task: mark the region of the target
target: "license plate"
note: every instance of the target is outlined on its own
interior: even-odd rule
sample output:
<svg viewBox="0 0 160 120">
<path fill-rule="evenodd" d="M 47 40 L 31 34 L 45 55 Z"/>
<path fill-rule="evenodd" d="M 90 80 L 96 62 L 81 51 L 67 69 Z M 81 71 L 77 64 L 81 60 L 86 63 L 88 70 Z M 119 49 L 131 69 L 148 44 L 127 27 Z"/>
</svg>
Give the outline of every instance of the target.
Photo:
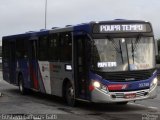
<svg viewBox="0 0 160 120">
<path fill-rule="evenodd" d="M 136 93 L 128 93 L 130 94 L 125 94 L 125 99 L 129 99 L 134 98 L 136 97 Z"/>
</svg>

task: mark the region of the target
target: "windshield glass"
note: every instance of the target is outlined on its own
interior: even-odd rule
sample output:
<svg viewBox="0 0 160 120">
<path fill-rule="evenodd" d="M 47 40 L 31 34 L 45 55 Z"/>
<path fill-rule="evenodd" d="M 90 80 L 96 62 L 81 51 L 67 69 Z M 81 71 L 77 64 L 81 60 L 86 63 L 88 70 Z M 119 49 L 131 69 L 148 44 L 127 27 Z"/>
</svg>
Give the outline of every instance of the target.
<svg viewBox="0 0 160 120">
<path fill-rule="evenodd" d="M 99 71 L 118 71 L 137 70 L 141 70 L 150 69 L 155 67 L 155 61 L 154 46 L 153 37 L 139 37 L 135 38 L 118 38 L 94 39 L 93 51 L 92 58 L 92 66 L 94 70 Z"/>
</svg>

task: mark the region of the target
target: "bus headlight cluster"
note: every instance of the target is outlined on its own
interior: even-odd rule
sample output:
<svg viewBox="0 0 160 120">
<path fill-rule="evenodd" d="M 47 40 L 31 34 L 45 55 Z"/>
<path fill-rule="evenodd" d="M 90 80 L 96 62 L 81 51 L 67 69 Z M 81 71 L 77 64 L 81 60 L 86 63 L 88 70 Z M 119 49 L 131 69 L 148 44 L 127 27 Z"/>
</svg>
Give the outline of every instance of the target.
<svg viewBox="0 0 160 120">
<path fill-rule="evenodd" d="M 157 85 L 158 81 L 157 77 L 155 78 L 154 78 L 150 86 L 150 90 L 151 90 Z"/>
<path fill-rule="evenodd" d="M 101 87 L 100 82 L 96 81 L 94 81 L 93 84 L 94 87 L 99 88 Z"/>
<path fill-rule="evenodd" d="M 107 86 L 102 84 L 98 81 L 93 81 L 92 83 L 93 87 L 97 88 L 102 91 L 106 93 L 108 93 L 108 91 Z"/>
</svg>

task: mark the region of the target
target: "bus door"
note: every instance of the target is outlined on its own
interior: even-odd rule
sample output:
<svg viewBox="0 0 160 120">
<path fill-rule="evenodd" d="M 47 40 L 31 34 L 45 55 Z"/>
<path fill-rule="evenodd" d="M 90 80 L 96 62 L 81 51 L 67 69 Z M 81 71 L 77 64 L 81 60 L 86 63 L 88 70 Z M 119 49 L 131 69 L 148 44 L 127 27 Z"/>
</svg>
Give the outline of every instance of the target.
<svg viewBox="0 0 160 120">
<path fill-rule="evenodd" d="M 15 41 L 10 41 L 9 44 L 9 54 L 10 52 L 9 57 L 9 77 L 10 83 L 15 84 L 16 84 L 16 64 L 15 51 L 15 47 L 16 49 L 15 45 L 16 47 Z"/>
<path fill-rule="evenodd" d="M 32 89 L 37 90 L 39 89 L 38 80 L 38 66 L 37 51 L 37 41 L 38 37 L 37 39 L 33 39 L 29 40 L 29 54 L 30 52 L 29 57 L 29 69 L 30 77 L 31 83 L 30 81 L 31 87 Z"/>
<path fill-rule="evenodd" d="M 24 81 L 23 80 L 24 84 L 24 87 L 29 88 L 30 88 L 30 85 L 28 79 L 29 79 L 29 75 L 28 72 L 29 74 L 28 65 L 29 67 L 28 62 L 28 53 L 29 55 L 28 48 L 28 42 L 27 38 L 23 38 L 25 37 L 21 38 L 17 38 L 16 41 L 16 65 L 17 63 L 16 69 L 17 79 L 18 81 L 18 77 L 19 73 L 22 73 Z"/>
<path fill-rule="evenodd" d="M 87 99 L 88 93 L 88 78 L 87 59 L 86 38 L 88 38 L 84 35 L 77 35 L 79 36 L 74 36 L 74 41 L 73 39 L 74 46 L 73 50 L 74 54 L 73 53 L 74 57 L 73 55 L 74 74 L 75 86 L 76 97 L 84 99 Z"/>
</svg>

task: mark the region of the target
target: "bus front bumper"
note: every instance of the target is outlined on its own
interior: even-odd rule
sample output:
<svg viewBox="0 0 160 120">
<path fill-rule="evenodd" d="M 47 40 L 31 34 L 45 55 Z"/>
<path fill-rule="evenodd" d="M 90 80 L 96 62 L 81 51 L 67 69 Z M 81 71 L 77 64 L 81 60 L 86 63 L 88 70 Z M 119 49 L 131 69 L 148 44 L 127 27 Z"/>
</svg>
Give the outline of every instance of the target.
<svg viewBox="0 0 160 120">
<path fill-rule="evenodd" d="M 151 99 L 156 97 L 157 95 L 157 86 L 156 86 L 151 90 L 149 89 L 141 90 L 126 92 L 107 92 L 109 93 L 104 92 L 99 89 L 95 88 L 92 92 L 91 94 L 92 98 L 91 101 L 97 103 L 110 103 L 123 102 L 134 101 L 147 99 Z"/>
</svg>

